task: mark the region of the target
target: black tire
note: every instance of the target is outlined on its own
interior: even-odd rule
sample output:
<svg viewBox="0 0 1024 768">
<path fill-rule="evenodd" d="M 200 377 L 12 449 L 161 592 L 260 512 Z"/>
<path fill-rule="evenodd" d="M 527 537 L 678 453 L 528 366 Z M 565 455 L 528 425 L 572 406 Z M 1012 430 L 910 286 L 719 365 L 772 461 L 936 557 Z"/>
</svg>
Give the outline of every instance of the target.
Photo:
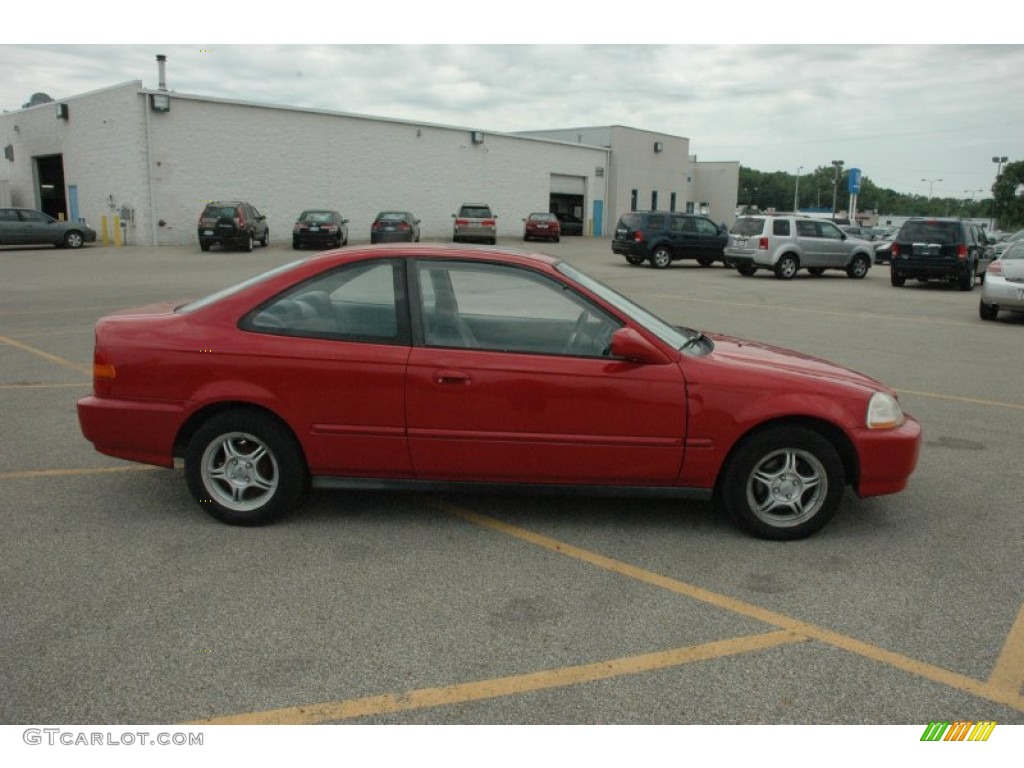
<svg viewBox="0 0 1024 768">
<path fill-rule="evenodd" d="M 74 230 L 70 230 L 65 233 L 63 240 L 64 247 L 72 249 L 82 248 L 84 241 L 84 236 L 80 231 Z"/>
<path fill-rule="evenodd" d="M 627 262 L 631 265 L 637 266 L 644 263 L 644 259 L 641 257 L 632 255 L 625 256 Z"/>
<path fill-rule="evenodd" d="M 974 265 L 968 265 L 968 268 L 957 282 L 958 289 L 965 292 L 973 290 L 975 285 Z"/>
<path fill-rule="evenodd" d="M 273 418 L 255 411 L 236 410 L 217 414 L 199 428 L 188 444 L 185 456 L 185 474 L 190 491 L 202 508 L 215 519 L 231 525 L 248 526 L 263 525 L 277 520 L 300 503 L 308 486 L 309 474 L 300 447 L 291 433 Z"/>
<path fill-rule="evenodd" d="M 700 266 L 705 268 L 713 266 L 715 260 L 712 258 L 698 258 L 697 261 Z"/>
<path fill-rule="evenodd" d="M 246 235 L 246 239 L 243 243 L 243 250 L 251 253 L 254 249 L 254 238 L 251 232 Z"/>
<path fill-rule="evenodd" d="M 818 433 L 804 427 L 787 425 L 769 428 L 746 439 L 734 450 L 721 476 L 719 498 L 724 509 L 752 534 L 760 538 L 776 540 L 792 540 L 806 537 L 823 527 L 837 512 L 843 491 L 844 468 L 836 448 Z"/>
<path fill-rule="evenodd" d="M 979 303 L 979 315 L 982 320 L 989 321 L 993 321 L 997 319 L 999 309 L 997 305 L 988 305 L 982 299 Z"/>
<path fill-rule="evenodd" d="M 895 287 L 902 287 L 905 285 L 906 279 L 903 275 L 891 270 L 890 277 L 891 285 Z"/>
<path fill-rule="evenodd" d="M 295 250 L 301 250 L 301 243 L 293 238 L 292 244 L 292 248 Z"/>
<path fill-rule="evenodd" d="M 816 267 L 808 268 L 808 272 L 813 276 L 820 276 L 824 274 L 825 268 Z"/>
<path fill-rule="evenodd" d="M 780 280 L 789 280 L 793 278 L 799 269 L 799 261 L 795 255 L 791 254 L 784 254 L 776 264 L 774 269 L 775 277 Z"/>
<path fill-rule="evenodd" d="M 858 255 L 851 261 L 846 270 L 847 276 L 853 279 L 863 279 L 867 275 L 870 268 L 870 261 L 867 256 Z"/>
<path fill-rule="evenodd" d="M 560 242 L 560 237 L 555 237 L 553 240 L 553 242 L 558 243 Z"/>
<path fill-rule="evenodd" d="M 667 268 L 671 264 L 672 258 L 671 250 L 664 246 L 657 246 L 652 252 L 649 259 L 652 267 L 659 269 Z"/>
<path fill-rule="evenodd" d="M 200 239 L 199 243 L 201 251 L 206 252 L 210 251 L 210 243 L 206 240 Z"/>
<path fill-rule="evenodd" d="M 260 239 L 260 243 L 261 247 L 265 248 L 268 246 L 269 238 L 269 227 Z"/>
<path fill-rule="evenodd" d="M 751 264 L 741 264 L 735 267 L 739 274 L 745 277 L 753 276 L 756 272 L 757 268 Z"/>
</svg>

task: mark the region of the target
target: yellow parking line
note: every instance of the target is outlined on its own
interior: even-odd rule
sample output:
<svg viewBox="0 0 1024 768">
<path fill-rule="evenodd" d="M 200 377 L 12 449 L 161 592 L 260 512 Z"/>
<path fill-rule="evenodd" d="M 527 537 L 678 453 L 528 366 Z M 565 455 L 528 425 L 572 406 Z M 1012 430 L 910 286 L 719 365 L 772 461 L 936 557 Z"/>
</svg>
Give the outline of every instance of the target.
<svg viewBox="0 0 1024 768">
<path fill-rule="evenodd" d="M 998 678 L 994 683 L 980 681 L 879 647 L 779 613 L 655 573 L 503 522 L 453 505 L 437 503 L 439 508 L 468 521 L 506 534 L 549 550 L 590 564 L 715 606 L 735 613 L 759 620 L 898 669 L 979 697 L 1024 711 L 1024 697 L 1019 690 L 1007 690 Z M 1008 653 L 1012 665 L 1016 651 Z M 1017 640 L 1011 646 L 1018 651 Z"/>
<path fill-rule="evenodd" d="M 332 702 L 326 702 L 210 718 L 189 723 L 195 725 L 230 724 L 240 725 L 313 724 L 449 705 L 576 685 L 667 668 L 690 663 L 757 651 L 790 643 L 804 642 L 808 639 L 790 631 L 775 631 L 762 634 L 581 665 L 551 669 L 530 673 L 439 687 Z"/>
<path fill-rule="evenodd" d="M 87 366 L 75 363 L 60 357 L 23 343 L 16 341 L 5 336 L 0 336 L 0 343 L 7 344 L 31 353 L 48 360 L 81 373 L 87 374 L 91 376 L 92 372 L 91 366 Z"/>
<path fill-rule="evenodd" d="M 906 394 L 938 399 L 1004 408 L 1024 410 L 1024 404 L 1016 403 L 1011 403 L 959 396 L 906 389 L 896 387 L 897 391 L 901 394 Z"/>
<path fill-rule="evenodd" d="M 66 476 L 79 476 L 97 474 L 139 471 L 152 471 L 164 468 L 150 465 L 129 465 L 127 466 L 95 468 L 31 470 L 0 472 L 0 479 L 23 479 L 41 477 Z"/>
<path fill-rule="evenodd" d="M 1013 625 L 988 681 L 993 688 L 1004 690 L 1009 694 L 1024 695 L 1024 606 L 1022 606 Z"/>
<path fill-rule="evenodd" d="M 79 383 L 44 383 L 0 384 L 0 389 L 38 389 L 61 388 L 86 388 L 90 386 L 92 382 L 81 382 Z"/>
</svg>

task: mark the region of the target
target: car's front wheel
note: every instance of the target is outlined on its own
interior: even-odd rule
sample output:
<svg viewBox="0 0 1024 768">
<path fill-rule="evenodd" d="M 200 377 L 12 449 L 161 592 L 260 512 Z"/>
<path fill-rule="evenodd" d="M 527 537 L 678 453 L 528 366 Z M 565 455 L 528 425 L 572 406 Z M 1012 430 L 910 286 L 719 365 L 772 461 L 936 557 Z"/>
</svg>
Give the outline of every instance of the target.
<svg viewBox="0 0 1024 768">
<path fill-rule="evenodd" d="M 745 440 L 731 456 L 722 476 L 719 495 L 723 507 L 754 535 L 765 539 L 788 540 L 806 537 L 823 527 L 837 511 L 843 491 L 844 471 L 842 462 L 834 446 L 820 434 L 805 427 L 788 425 L 769 428 Z"/>
<path fill-rule="evenodd" d="M 863 279 L 868 273 L 870 266 L 870 262 L 867 256 L 855 256 L 853 260 L 848 266 L 846 270 L 848 277 L 855 279 Z"/>
<path fill-rule="evenodd" d="M 654 268 L 663 269 L 668 267 L 671 262 L 671 251 L 667 248 L 663 246 L 655 248 L 650 257 L 650 263 Z"/>
<path fill-rule="evenodd" d="M 244 526 L 263 525 L 279 518 L 300 503 L 308 484 L 308 471 L 299 446 L 291 433 L 271 417 L 255 411 L 235 410 L 216 415 L 199 428 L 188 444 L 185 459 L 185 472 L 190 491 L 203 509 L 221 522 Z"/>
</svg>

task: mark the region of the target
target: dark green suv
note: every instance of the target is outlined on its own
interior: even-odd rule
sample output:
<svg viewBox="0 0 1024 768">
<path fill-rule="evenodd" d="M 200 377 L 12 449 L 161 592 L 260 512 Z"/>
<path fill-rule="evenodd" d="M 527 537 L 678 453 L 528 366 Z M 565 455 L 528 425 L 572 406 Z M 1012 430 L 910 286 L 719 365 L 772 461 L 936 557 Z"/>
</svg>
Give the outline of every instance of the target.
<svg viewBox="0 0 1024 768">
<path fill-rule="evenodd" d="M 674 261 L 684 259 L 694 259 L 702 266 L 710 266 L 716 261 L 724 261 L 723 250 L 728 241 L 728 229 L 703 215 L 655 211 L 639 211 L 623 214 L 616 227 L 611 245 L 612 251 L 625 257 L 628 263 L 638 265 L 648 262 L 654 268 L 666 268 Z"/>
<path fill-rule="evenodd" d="M 967 220 L 947 218 L 911 218 L 903 224 L 891 246 L 891 285 L 902 288 L 908 278 L 924 282 L 930 280 L 943 280 L 954 284 L 964 291 L 973 290 L 977 276 L 982 276 L 992 258 L 992 249 L 981 227 Z"/>
</svg>

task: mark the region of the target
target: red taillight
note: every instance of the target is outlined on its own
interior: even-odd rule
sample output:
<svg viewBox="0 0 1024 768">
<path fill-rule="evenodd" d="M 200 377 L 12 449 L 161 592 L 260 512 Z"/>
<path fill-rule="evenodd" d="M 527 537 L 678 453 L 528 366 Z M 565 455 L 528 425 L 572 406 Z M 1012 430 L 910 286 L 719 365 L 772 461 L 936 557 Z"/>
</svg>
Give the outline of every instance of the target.
<svg viewBox="0 0 1024 768">
<path fill-rule="evenodd" d="M 382 222 L 378 221 L 375 221 L 372 225 L 371 229 L 374 230 L 378 230 L 382 228 Z"/>
<path fill-rule="evenodd" d="M 496 226 L 495 225 L 495 221 L 492 219 L 485 219 L 482 223 L 483 226 L 492 227 Z"/>
<path fill-rule="evenodd" d="M 759 244 L 758 246 L 759 250 L 768 250 L 769 246 L 769 237 L 760 237 L 759 240 Z"/>
<path fill-rule="evenodd" d="M 634 232 L 634 242 L 639 243 L 643 242 L 643 232 L 638 230 Z"/>
<path fill-rule="evenodd" d="M 897 243 L 893 242 L 890 249 L 891 257 L 895 257 L 899 255 L 899 247 Z"/>
<path fill-rule="evenodd" d="M 1003 273 L 1003 269 L 1002 262 L 998 260 L 992 262 L 986 270 L 988 274 L 993 275 L 1001 276 Z"/>
<path fill-rule="evenodd" d="M 456 222 L 455 222 L 457 226 L 465 226 L 468 224 L 468 220 L 464 219 L 456 219 Z"/>
<path fill-rule="evenodd" d="M 397 226 L 398 226 L 398 228 L 403 230 L 407 230 L 410 228 L 408 223 L 404 222 L 399 222 Z"/>
<path fill-rule="evenodd" d="M 958 246 L 957 257 L 960 260 L 966 260 L 968 252 L 967 253 L 967 248 L 965 244 L 961 244 Z"/>
<path fill-rule="evenodd" d="M 246 224 L 243 211 L 240 209 L 237 211 L 238 215 L 238 225 L 239 229 L 244 229 L 246 226 Z"/>
</svg>

